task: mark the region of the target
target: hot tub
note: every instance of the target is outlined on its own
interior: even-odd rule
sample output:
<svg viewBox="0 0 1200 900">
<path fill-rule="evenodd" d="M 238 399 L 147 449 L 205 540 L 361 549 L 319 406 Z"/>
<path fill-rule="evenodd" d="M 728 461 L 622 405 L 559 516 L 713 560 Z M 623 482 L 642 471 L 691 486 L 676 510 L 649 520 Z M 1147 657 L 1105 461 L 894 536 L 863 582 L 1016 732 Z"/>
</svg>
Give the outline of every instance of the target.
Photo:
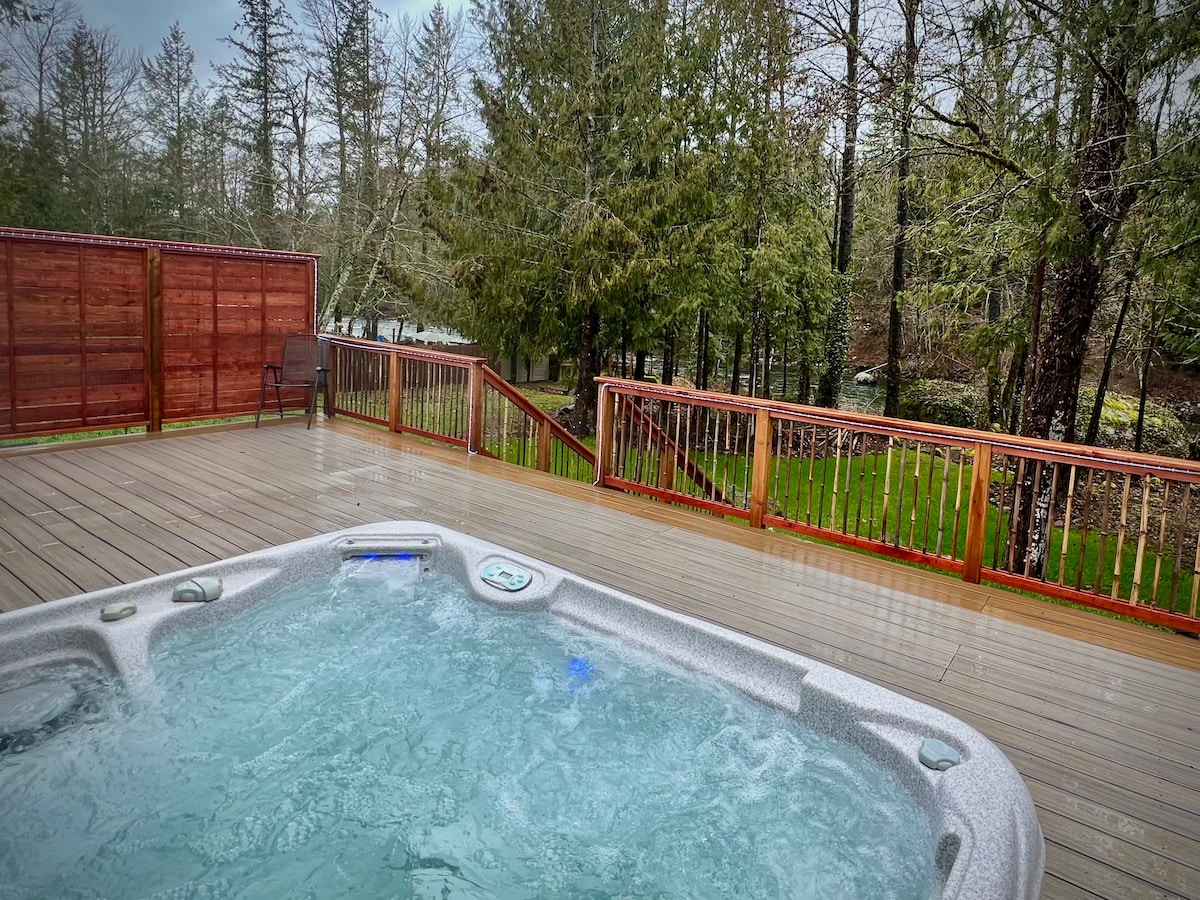
<svg viewBox="0 0 1200 900">
<path fill-rule="evenodd" d="M 192 570 L 0 616 L 0 804 L 7 812 L 0 838 L 0 879 L 19 896 L 69 895 L 86 889 L 108 896 L 177 893 L 248 896 L 747 896 L 1037 899 L 1043 871 L 1044 844 L 1029 793 L 1008 760 L 979 733 L 952 717 L 815 661 L 592 583 L 568 572 L 438 526 L 402 521 L 351 529 Z"/>
</svg>

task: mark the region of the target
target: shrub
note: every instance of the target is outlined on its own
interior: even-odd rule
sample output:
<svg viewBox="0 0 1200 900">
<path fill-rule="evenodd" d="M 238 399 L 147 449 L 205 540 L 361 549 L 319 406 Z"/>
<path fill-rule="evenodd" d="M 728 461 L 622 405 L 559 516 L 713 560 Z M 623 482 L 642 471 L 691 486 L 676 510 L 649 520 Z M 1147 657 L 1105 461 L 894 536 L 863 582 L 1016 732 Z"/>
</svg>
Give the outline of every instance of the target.
<svg viewBox="0 0 1200 900">
<path fill-rule="evenodd" d="M 904 384 L 901 389 L 899 411 L 901 417 L 929 423 L 971 428 L 984 428 L 987 421 L 987 404 L 985 396 L 976 388 L 969 384 L 937 379 L 921 379 Z"/>
<path fill-rule="evenodd" d="M 1187 457 L 1189 453 L 1189 435 L 1187 429 L 1175 413 L 1148 398 L 1144 415 L 1142 452 L 1178 457 Z M 1096 444 L 1103 447 L 1127 450 L 1133 449 L 1138 407 L 1138 398 L 1106 390 Z M 1085 435 L 1096 396 L 1095 387 L 1081 388 L 1076 419 L 1076 437 L 1081 441 Z"/>
</svg>

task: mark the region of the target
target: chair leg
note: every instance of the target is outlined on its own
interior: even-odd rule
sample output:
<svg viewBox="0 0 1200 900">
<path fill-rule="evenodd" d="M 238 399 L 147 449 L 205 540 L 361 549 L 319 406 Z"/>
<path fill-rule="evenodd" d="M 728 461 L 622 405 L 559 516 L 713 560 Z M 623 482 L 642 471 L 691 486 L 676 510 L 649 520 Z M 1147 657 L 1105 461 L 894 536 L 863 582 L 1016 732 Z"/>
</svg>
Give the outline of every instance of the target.
<svg viewBox="0 0 1200 900">
<path fill-rule="evenodd" d="M 311 425 L 315 414 L 317 395 L 316 384 L 306 387 L 306 396 L 308 400 L 307 409 L 307 421 L 306 430 L 311 429 Z"/>
<path fill-rule="evenodd" d="M 284 411 L 282 403 L 280 387 L 277 379 L 274 385 L 274 389 L 276 395 L 280 419 L 284 417 Z"/>
</svg>

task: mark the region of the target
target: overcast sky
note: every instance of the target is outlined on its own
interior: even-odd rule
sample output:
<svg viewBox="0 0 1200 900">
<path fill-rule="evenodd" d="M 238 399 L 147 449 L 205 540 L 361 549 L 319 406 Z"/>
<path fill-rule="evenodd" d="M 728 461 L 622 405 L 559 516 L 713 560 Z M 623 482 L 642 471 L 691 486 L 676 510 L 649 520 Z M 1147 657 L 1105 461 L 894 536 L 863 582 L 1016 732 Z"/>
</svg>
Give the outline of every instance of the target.
<svg viewBox="0 0 1200 900">
<path fill-rule="evenodd" d="M 211 75 L 209 63 L 227 59 L 228 47 L 219 41 L 230 34 L 241 15 L 237 0 L 76 0 L 89 24 L 98 28 L 109 28 L 119 39 L 124 48 L 139 51 L 144 58 L 155 55 L 174 21 L 179 21 L 196 55 L 198 79 L 205 82 Z M 434 5 L 434 0 L 378 0 L 377 7 L 390 16 L 422 14 Z M 463 0 L 443 0 L 449 10 L 463 5 Z M 294 16 L 297 12 L 296 0 L 284 0 Z"/>
</svg>

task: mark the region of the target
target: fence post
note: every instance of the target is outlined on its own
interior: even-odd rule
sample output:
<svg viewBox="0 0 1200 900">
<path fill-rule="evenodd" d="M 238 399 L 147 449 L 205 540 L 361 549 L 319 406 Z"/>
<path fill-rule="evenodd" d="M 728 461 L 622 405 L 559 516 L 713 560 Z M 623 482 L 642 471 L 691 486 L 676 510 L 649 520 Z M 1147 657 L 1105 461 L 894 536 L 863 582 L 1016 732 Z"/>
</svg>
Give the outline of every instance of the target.
<svg viewBox="0 0 1200 900">
<path fill-rule="evenodd" d="M 548 473 L 551 469 L 552 437 L 549 414 L 545 413 L 538 423 L 537 445 L 536 456 L 536 466 L 538 470 Z"/>
<path fill-rule="evenodd" d="M 399 431 L 400 417 L 401 391 L 400 356 L 392 351 L 389 355 L 388 380 L 388 414 L 389 430 L 394 433 Z"/>
<path fill-rule="evenodd" d="M 323 384 L 323 400 L 324 414 L 326 418 L 334 418 L 336 410 L 336 389 L 335 376 L 337 365 L 338 347 L 330 340 L 326 342 L 327 346 Z"/>
<path fill-rule="evenodd" d="M 148 406 L 148 432 L 162 432 L 164 399 L 163 340 L 164 327 L 161 258 L 161 250 L 155 246 L 146 249 L 148 316 L 147 325 L 149 342 L 148 379 L 149 383 Z"/>
<path fill-rule="evenodd" d="M 595 485 L 602 487 L 613 463 L 611 452 L 615 426 L 616 395 L 612 392 L 608 384 L 601 384 L 599 389 L 595 463 Z"/>
<path fill-rule="evenodd" d="M 754 528 L 762 528 L 767 505 L 769 485 L 769 473 L 771 454 L 771 435 L 772 425 L 769 410 L 764 407 L 757 411 L 755 423 L 755 443 L 751 484 L 750 511 L 750 525 Z"/>
<path fill-rule="evenodd" d="M 976 443 L 974 447 L 974 463 L 970 489 L 967 522 L 967 532 L 964 550 L 964 562 L 963 581 L 975 584 L 980 583 L 990 490 L 992 448 L 990 444 Z"/>
<path fill-rule="evenodd" d="M 478 453 L 483 447 L 484 393 L 484 359 L 474 359 L 471 364 L 469 379 L 468 451 L 472 453 Z"/>
</svg>

